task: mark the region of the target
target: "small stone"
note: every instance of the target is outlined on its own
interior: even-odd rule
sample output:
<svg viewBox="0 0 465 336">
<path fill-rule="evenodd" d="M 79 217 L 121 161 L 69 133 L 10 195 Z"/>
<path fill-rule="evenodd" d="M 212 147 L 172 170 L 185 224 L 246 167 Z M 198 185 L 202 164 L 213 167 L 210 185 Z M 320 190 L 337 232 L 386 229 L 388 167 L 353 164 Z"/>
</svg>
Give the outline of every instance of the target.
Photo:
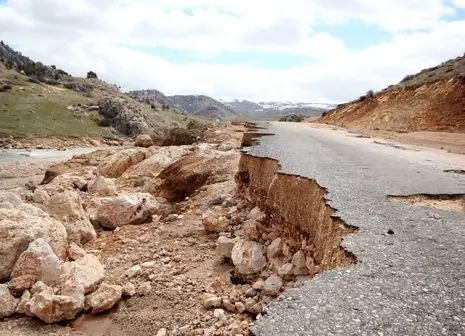
<svg viewBox="0 0 465 336">
<path fill-rule="evenodd" d="M 265 282 L 264 286 L 263 291 L 265 295 L 273 296 L 277 296 L 278 295 L 283 284 L 282 280 L 279 276 L 275 275 L 271 275 Z"/>
<path fill-rule="evenodd" d="M 87 181 L 84 179 L 80 177 L 76 177 L 73 182 L 73 186 L 82 191 L 85 191 L 88 185 Z"/>
<path fill-rule="evenodd" d="M 50 287 L 41 281 L 37 281 L 32 287 L 30 291 L 32 295 L 37 294 L 43 292 L 49 293 L 50 294 L 54 294 L 54 290 Z"/>
<path fill-rule="evenodd" d="M 236 307 L 231 301 L 227 299 L 223 299 L 223 306 L 227 311 L 231 312 L 235 312 L 236 308 Z"/>
<path fill-rule="evenodd" d="M 48 193 L 45 189 L 38 187 L 40 188 L 36 188 L 33 194 L 32 198 L 35 203 L 41 204 L 45 204 L 50 198 L 50 197 Z"/>
<path fill-rule="evenodd" d="M 283 255 L 283 242 L 282 238 L 276 238 L 276 239 L 271 242 L 271 243 L 267 248 L 267 255 L 268 259 L 276 258 L 279 257 Z"/>
<path fill-rule="evenodd" d="M 251 297 L 255 297 L 257 294 L 257 290 L 253 289 L 255 288 L 250 288 L 245 292 L 245 296 L 249 298 Z"/>
<path fill-rule="evenodd" d="M 29 310 L 27 304 L 30 301 L 31 297 L 31 293 L 27 290 L 25 290 L 22 295 L 20 300 L 16 308 L 16 313 L 23 314 L 28 314 L 29 312 Z"/>
<path fill-rule="evenodd" d="M 108 179 L 102 176 L 99 176 L 89 185 L 88 190 L 89 193 L 98 195 L 103 196 L 113 196 L 117 194 L 115 183 L 110 179 Z"/>
<path fill-rule="evenodd" d="M 86 309 L 92 309 L 91 314 L 96 314 L 110 309 L 121 299 L 122 293 L 122 287 L 114 285 L 110 285 L 106 283 L 102 283 L 96 291 L 86 296 L 85 301 L 85 305 Z"/>
<path fill-rule="evenodd" d="M 252 298 L 248 298 L 247 300 L 246 298 L 245 305 L 245 309 L 250 312 L 252 311 L 250 311 L 255 304 L 257 304 L 257 301 L 256 300 Z"/>
<path fill-rule="evenodd" d="M 215 294 L 221 292 L 223 286 L 220 280 L 218 279 L 216 279 L 208 285 L 206 289 L 206 292 L 211 294 Z"/>
<path fill-rule="evenodd" d="M 149 261 L 151 262 L 145 262 L 140 265 L 143 268 L 152 268 L 157 264 L 153 261 Z"/>
<path fill-rule="evenodd" d="M 122 296 L 125 297 L 131 297 L 135 295 L 136 294 L 136 290 L 135 285 L 129 282 L 125 284 L 124 285 L 122 289 Z"/>
<path fill-rule="evenodd" d="M 285 244 L 283 244 L 282 251 L 283 255 L 287 257 L 291 255 L 291 251 L 289 245 Z"/>
<path fill-rule="evenodd" d="M 135 146 L 138 147 L 142 147 L 147 148 L 154 145 L 152 144 L 154 144 L 152 139 L 150 135 L 148 134 L 142 134 L 138 136 L 137 137 L 135 141 Z"/>
<path fill-rule="evenodd" d="M 8 282 L 8 287 L 11 293 L 12 294 L 16 297 L 17 297 L 21 296 L 24 291 L 30 289 L 34 284 L 36 280 L 36 276 L 34 275 L 24 275 L 11 279 L 9 283 Z"/>
<path fill-rule="evenodd" d="M 204 293 L 202 297 L 202 304 L 205 309 L 216 308 L 217 308 L 221 307 L 222 303 L 222 300 L 214 295 L 208 293 Z"/>
<path fill-rule="evenodd" d="M 243 229 L 244 227 L 244 232 L 247 239 L 250 240 L 256 241 L 260 238 L 260 234 L 258 228 L 258 222 L 254 220 L 247 220 L 244 224 Z"/>
<path fill-rule="evenodd" d="M 0 319 L 3 318 L 11 316 L 14 314 L 18 303 L 18 300 L 13 297 L 10 293 L 6 284 L 0 284 Z"/>
<path fill-rule="evenodd" d="M 266 218 L 266 214 L 262 212 L 260 208 L 259 207 L 255 207 L 250 211 L 249 218 L 257 221 L 260 222 L 264 221 Z"/>
<path fill-rule="evenodd" d="M 125 272 L 126 277 L 130 278 L 129 279 L 133 278 L 137 276 L 141 273 L 142 269 L 140 265 L 135 265 L 129 269 Z"/>
<path fill-rule="evenodd" d="M 294 265 L 290 263 L 286 263 L 288 264 L 285 264 L 278 269 L 278 275 L 283 278 L 286 279 L 287 279 L 291 278 L 294 273 Z"/>
<path fill-rule="evenodd" d="M 263 307 L 261 303 L 256 303 L 256 304 L 249 308 L 248 311 L 251 313 L 255 315 L 259 315 L 262 312 L 263 308 Z"/>
<path fill-rule="evenodd" d="M 150 282 L 142 282 L 144 283 L 140 284 L 137 290 L 137 294 L 141 296 L 144 296 L 149 295 L 152 290 L 152 286 L 151 286 Z"/>
<path fill-rule="evenodd" d="M 206 213 L 208 214 L 204 214 L 202 219 L 202 223 L 206 232 L 211 233 L 217 233 L 222 232 L 227 230 L 228 226 L 228 222 L 227 218 L 223 217 L 221 217 L 217 218 L 214 214 L 210 213 Z"/>
<path fill-rule="evenodd" d="M 222 236 L 220 236 L 217 241 L 217 245 L 216 250 L 217 253 L 220 258 L 226 258 L 230 259 L 231 257 L 232 250 L 234 246 L 236 240 Z"/>
<path fill-rule="evenodd" d="M 159 329 L 156 335 L 157 336 L 167 336 L 167 330 L 164 328 L 160 328 L 162 329 Z"/>
<path fill-rule="evenodd" d="M 86 254 L 85 250 L 84 250 L 76 244 L 72 242 L 69 246 L 67 250 L 68 257 L 71 261 L 75 261 L 84 257 Z"/>
<path fill-rule="evenodd" d="M 306 265 L 309 271 L 309 274 L 313 276 L 314 275 L 318 273 L 319 269 L 315 264 L 314 260 L 309 254 L 306 259 Z"/>
<path fill-rule="evenodd" d="M 240 313 L 243 313 L 246 309 L 245 305 L 241 302 L 236 302 L 235 305 L 236 310 Z"/>
<path fill-rule="evenodd" d="M 295 253 L 292 259 L 292 263 L 295 267 L 294 270 L 294 274 L 298 276 L 308 275 L 309 274 L 309 270 L 306 263 L 306 258 L 305 253 L 301 250 L 299 250 L 299 251 Z"/>
<path fill-rule="evenodd" d="M 261 289 L 262 291 L 265 283 L 266 282 L 262 279 L 260 279 L 256 281 L 252 286 L 253 289 L 261 291 Z"/>
<path fill-rule="evenodd" d="M 226 319 L 225 311 L 222 309 L 215 309 L 214 312 L 214 317 L 221 321 L 225 321 Z"/>
</svg>

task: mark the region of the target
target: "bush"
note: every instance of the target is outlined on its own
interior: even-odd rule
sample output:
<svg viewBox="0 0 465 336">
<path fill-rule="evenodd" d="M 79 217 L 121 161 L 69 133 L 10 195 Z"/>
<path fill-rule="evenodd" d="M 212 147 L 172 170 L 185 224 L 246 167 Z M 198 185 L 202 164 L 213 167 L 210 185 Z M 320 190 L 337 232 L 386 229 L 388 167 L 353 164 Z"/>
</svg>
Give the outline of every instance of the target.
<svg viewBox="0 0 465 336">
<path fill-rule="evenodd" d="M 96 73 L 92 71 L 88 71 L 90 72 L 87 72 L 87 78 L 90 79 L 97 79 L 98 77 Z"/>
<path fill-rule="evenodd" d="M 369 90 L 366 95 L 367 98 L 373 98 L 375 95 L 373 90 Z"/>
<path fill-rule="evenodd" d="M 12 86 L 9 84 L 0 84 L 0 92 L 6 92 L 12 89 Z"/>
<path fill-rule="evenodd" d="M 404 77 L 401 81 L 401 83 L 403 83 L 414 78 L 414 75 L 408 75 Z"/>
</svg>

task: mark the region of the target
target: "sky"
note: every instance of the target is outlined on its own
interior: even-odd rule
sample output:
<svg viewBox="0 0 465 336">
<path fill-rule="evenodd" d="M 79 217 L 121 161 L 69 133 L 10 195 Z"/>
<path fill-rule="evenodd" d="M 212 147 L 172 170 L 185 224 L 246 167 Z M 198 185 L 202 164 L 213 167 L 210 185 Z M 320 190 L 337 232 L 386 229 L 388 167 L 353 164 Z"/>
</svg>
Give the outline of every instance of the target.
<svg viewBox="0 0 465 336">
<path fill-rule="evenodd" d="M 221 99 L 230 99 L 341 102 L 356 98 L 370 90 L 379 90 L 391 84 L 399 82 L 405 76 L 465 54 L 465 0 L 290 0 L 38 0 L 0 0 L 0 39 L 36 61 L 55 65 L 77 76 L 84 76 L 88 70 L 96 71 L 100 78 L 119 85 L 125 90 L 154 88 L 168 94 L 204 94 Z"/>
</svg>

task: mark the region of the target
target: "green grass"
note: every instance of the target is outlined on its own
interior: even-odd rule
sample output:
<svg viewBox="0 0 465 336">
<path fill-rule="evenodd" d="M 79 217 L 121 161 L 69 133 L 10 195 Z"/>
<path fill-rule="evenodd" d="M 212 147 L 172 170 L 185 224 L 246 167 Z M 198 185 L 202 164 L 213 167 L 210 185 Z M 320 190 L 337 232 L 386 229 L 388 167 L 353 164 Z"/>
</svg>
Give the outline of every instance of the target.
<svg viewBox="0 0 465 336">
<path fill-rule="evenodd" d="M 69 105 L 90 104 L 89 98 L 73 91 L 45 85 L 34 84 L 28 81 L 26 77 L 19 74 L 12 70 L 8 70 L 0 65 L 0 83 L 8 83 L 13 86 L 12 90 L 5 92 L 0 92 L 0 133 L 16 135 L 41 135 L 76 136 L 114 137 L 110 129 L 100 127 L 90 113 L 87 117 L 83 112 L 74 112 L 67 109 Z"/>
<path fill-rule="evenodd" d="M 81 112 L 72 112 L 65 107 L 72 105 L 88 103 L 87 99 L 79 94 L 72 91 L 48 87 L 25 82 L 23 86 L 13 85 L 13 90 L 8 92 L 0 93 L 0 132 L 9 134 L 20 135 L 36 134 L 44 135 L 77 136 L 112 136 L 110 129 L 100 127 L 91 115 L 86 116 Z"/>
<path fill-rule="evenodd" d="M 113 129 L 99 126 L 97 112 L 89 112 L 84 108 L 73 111 L 66 108 L 70 105 L 75 106 L 79 104 L 96 105 L 101 98 L 108 97 L 130 101 L 131 106 L 140 110 L 156 129 L 162 130 L 168 128 L 185 126 L 192 119 L 203 122 L 210 122 L 206 118 L 199 116 L 185 116 L 170 110 L 157 111 L 152 109 L 147 105 L 132 100 L 118 91 L 111 85 L 97 80 L 93 81 L 94 89 L 90 97 L 74 91 L 48 85 L 31 83 L 23 76 L 12 70 L 7 70 L 0 62 L 0 84 L 11 84 L 13 88 L 9 91 L 0 93 L 0 134 L 9 134 L 17 136 L 33 135 L 52 136 L 81 136 L 114 138 Z M 86 79 L 75 78 L 74 81 L 86 81 Z"/>
</svg>

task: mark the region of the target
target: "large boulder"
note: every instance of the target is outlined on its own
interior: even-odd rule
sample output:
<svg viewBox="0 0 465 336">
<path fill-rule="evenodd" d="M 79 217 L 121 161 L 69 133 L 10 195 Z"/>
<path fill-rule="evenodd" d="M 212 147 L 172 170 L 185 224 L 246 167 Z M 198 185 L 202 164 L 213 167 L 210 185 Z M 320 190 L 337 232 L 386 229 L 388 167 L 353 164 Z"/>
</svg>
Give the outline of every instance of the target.
<svg viewBox="0 0 465 336">
<path fill-rule="evenodd" d="M 165 168 L 171 164 L 178 160 L 183 156 L 189 153 L 189 146 L 173 146 L 171 147 L 152 147 L 147 150 L 146 155 L 146 159 L 134 166 L 127 169 L 123 176 L 128 177 L 132 176 L 145 177 L 152 177 L 156 176 Z"/>
<path fill-rule="evenodd" d="M 102 176 L 98 176 L 95 180 L 94 179 L 88 187 L 88 192 L 94 194 L 96 194 L 102 196 L 113 196 L 117 194 L 116 189 L 116 187 L 114 181 L 110 179 L 108 179 Z"/>
<path fill-rule="evenodd" d="M 13 193 L 4 191 L 0 191 L 0 203 L 10 203 L 13 207 L 17 207 L 21 205 L 23 203 L 20 197 Z"/>
<path fill-rule="evenodd" d="M 54 323 L 65 320 L 73 320 L 83 309 L 83 300 L 77 299 L 75 297 L 64 295 L 56 295 L 45 292 L 40 292 L 42 293 L 35 294 L 27 304 L 28 311 L 46 323 Z"/>
<path fill-rule="evenodd" d="M 66 282 L 68 281 L 72 283 L 77 284 L 83 287 L 84 293 L 89 293 L 97 289 L 98 285 L 102 282 L 105 276 L 105 269 L 103 264 L 99 260 L 96 256 L 90 254 L 86 254 L 85 256 L 80 258 L 75 261 L 63 263 L 63 275 L 61 279 L 62 282 Z"/>
<path fill-rule="evenodd" d="M 111 126 L 119 132 L 133 138 L 140 134 L 147 133 L 155 127 L 150 122 L 138 109 L 132 108 L 123 100 L 106 99 L 99 102 L 99 113 L 102 117 L 101 124 L 103 126 Z"/>
<path fill-rule="evenodd" d="M 127 149 L 118 152 L 110 157 L 109 159 L 101 164 L 98 169 L 100 174 L 105 177 L 117 178 L 121 176 L 127 169 L 143 161 L 146 157 L 146 151 L 143 149 Z"/>
<path fill-rule="evenodd" d="M 152 139 L 150 135 L 146 134 L 138 135 L 135 141 L 135 146 L 138 147 L 142 147 L 147 148 L 154 145 L 152 144 L 154 144 Z"/>
<path fill-rule="evenodd" d="M 13 279 L 18 278 L 33 277 L 35 281 L 39 280 L 48 285 L 57 285 L 62 274 L 62 265 L 63 263 L 55 254 L 48 243 L 44 239 L 40 238 L 30 243 L 30 244 L 26 251 L 23 252 L 17 260 L 11 273 L 11 278 Z"/>
<path fill-rule="evenodd" d="M 121 299 L 122 295 L 122 287 L 115 285 L 110 285 L 106 283 L 102 283 L 96 291 L 86 296 L 85 301 L 85 308 L 91 310 L 91 313 L 94 314 L 100 313 L 110 309 Z"/>
<path fill-rule="evenodd" d="M 241 239 L 237 241 L 232 250 L 231 258 L 235 266 L 238 273 L 245 275 L 251 275 L 260 273 L 266 266 L 267 264 L 263 246 L 259 243 L 254 241 L 249 241 Z"/>
<path fill-rule="evenodd" d="M 69 240 L 78 243 L 83 244 L 96 238 L 96 232 L 83 208 L 81 199 L 78 193 L 73 191 L 68 190 L 61 193 L 53 195 L 46 203 L 45 210 L 54 218 L 61 221 L 64 225 L 67 231 Z"/>
<path fill-rule="evenodd" d="M 39 238 L 43 238 L 48 243 L 55 254 L 58 258 L 62 259 L 66 256 L 67 240 L 67 233 L 65 228 L 62 223 L 52 218 L 46 213 L 38 208 L 28 204 L 23 204 L 13 209 L 0 209 L 0 282 L 8 280 L 9 277 L 15 263 L 19 257 L 28 247 L 31 242 Z"/>
<path fill-rule="evenodd" d="M 18 303 L 18 300 L 13 297 L 10 293 L 6 284 L 0 284 L 0 319 L 13 315 L 15 312 L 16 307 Z"/>
<path fill-rule="evenodd" d="M 122 195 L 105 201 L 97 210 L 97 221 L 103 228 L 111 230 L 126 225 L 137 225 L 145 222 L 159 209 L 159 204 L 153 196 L 147 193 L 133 193 L 135 194 Z"/>
</svg>

